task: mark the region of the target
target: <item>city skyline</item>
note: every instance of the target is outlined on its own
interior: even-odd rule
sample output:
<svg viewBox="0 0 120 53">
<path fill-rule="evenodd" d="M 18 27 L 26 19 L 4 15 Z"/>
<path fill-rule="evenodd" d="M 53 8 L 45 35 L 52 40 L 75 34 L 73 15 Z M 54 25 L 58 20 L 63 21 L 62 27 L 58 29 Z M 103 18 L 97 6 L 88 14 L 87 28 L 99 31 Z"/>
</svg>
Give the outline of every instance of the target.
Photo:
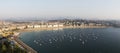
<svg viewBox="0 0 120 53">
<path fill-rule="evenodd" d="M 119 4 L 120 6 L 119 2 L 120 2 L 119 0 L 98 0 L 100 1 L 96 0 L 58 0 L 60 1 L 52 0 L 33 0 L 35 1 L 31 0 L 1 0 L 0 3 L 0 19 L 10 18 L 14 17 L 12 18 L 28 17 L 34 17 L 49 16 L 47 17 L 52 16 L 76 16 L 81 18 L 96 19 L 111 19 L 120 20 L 120 14 L 119 16 L 120 11 L 119 8 L 120 10 Z"/>
</svg>

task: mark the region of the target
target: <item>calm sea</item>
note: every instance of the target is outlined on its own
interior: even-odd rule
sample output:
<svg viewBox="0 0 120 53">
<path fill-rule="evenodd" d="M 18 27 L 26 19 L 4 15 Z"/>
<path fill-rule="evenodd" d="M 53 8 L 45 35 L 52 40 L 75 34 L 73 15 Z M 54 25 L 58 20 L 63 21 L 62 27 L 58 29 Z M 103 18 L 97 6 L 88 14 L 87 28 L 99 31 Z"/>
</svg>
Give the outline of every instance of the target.
<svg viewBox="0 0 120 53">
<path fill-rule="evenodd" d="M 79 28 L 66 28 L 68 29 L 52 30 L 36 31 L 29 32 L 25 32 L 20 35 L 20 39 L 25 43 L 34 49 L 39 53 L 120 53 L 120 28 L 87 28 L 83 29 Z"/>
</svg>

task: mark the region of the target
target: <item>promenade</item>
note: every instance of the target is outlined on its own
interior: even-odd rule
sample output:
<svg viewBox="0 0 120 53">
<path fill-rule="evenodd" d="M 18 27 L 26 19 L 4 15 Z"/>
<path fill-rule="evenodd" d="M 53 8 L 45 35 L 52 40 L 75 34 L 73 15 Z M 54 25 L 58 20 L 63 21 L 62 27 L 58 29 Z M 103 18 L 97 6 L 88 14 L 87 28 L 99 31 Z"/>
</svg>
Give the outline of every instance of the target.
<svg viewBox="0 0 120 53">
<path fill-rule="evenodd" d="M 30 47 L 28 46 L 24 43 L 17 37 L 15 35 L 14 40 L 21 46 L 29 53 L 37 53 L 37 51 L 36 51 Z"/>
</svg>

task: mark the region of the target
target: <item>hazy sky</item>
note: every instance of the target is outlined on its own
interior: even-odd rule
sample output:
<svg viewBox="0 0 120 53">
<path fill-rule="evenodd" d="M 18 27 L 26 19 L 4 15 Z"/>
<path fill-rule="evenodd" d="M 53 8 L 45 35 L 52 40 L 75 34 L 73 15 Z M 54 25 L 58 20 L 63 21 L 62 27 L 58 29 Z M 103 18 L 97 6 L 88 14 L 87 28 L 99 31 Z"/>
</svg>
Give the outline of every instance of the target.
<svg viewBox="0 0 120 53">
<path fill-rule="evenodd" d="M 49 16 L 76 16 L 85 18 L 89 18 L 104 19 L 120 19 L 120 0 L 0 0 L 0 18 L 9 17 L 34 17 Z"/>
</svg>

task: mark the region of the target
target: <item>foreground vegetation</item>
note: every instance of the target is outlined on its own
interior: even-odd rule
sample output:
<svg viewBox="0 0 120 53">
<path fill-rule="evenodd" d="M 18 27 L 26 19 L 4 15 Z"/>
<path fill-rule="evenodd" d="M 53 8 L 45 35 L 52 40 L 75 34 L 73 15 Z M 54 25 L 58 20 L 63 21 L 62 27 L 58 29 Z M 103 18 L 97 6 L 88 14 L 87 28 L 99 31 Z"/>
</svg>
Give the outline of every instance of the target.
<svg viewBox="0 0 120 53">
<path fill-rule="evenodd" d="M 11 41 L 8 39 L 4 37 L 2 38 L 0 38 L 0 53 L 27 53 L 25 50 L 19 47 L 12 41 Z"/>
</svg>

